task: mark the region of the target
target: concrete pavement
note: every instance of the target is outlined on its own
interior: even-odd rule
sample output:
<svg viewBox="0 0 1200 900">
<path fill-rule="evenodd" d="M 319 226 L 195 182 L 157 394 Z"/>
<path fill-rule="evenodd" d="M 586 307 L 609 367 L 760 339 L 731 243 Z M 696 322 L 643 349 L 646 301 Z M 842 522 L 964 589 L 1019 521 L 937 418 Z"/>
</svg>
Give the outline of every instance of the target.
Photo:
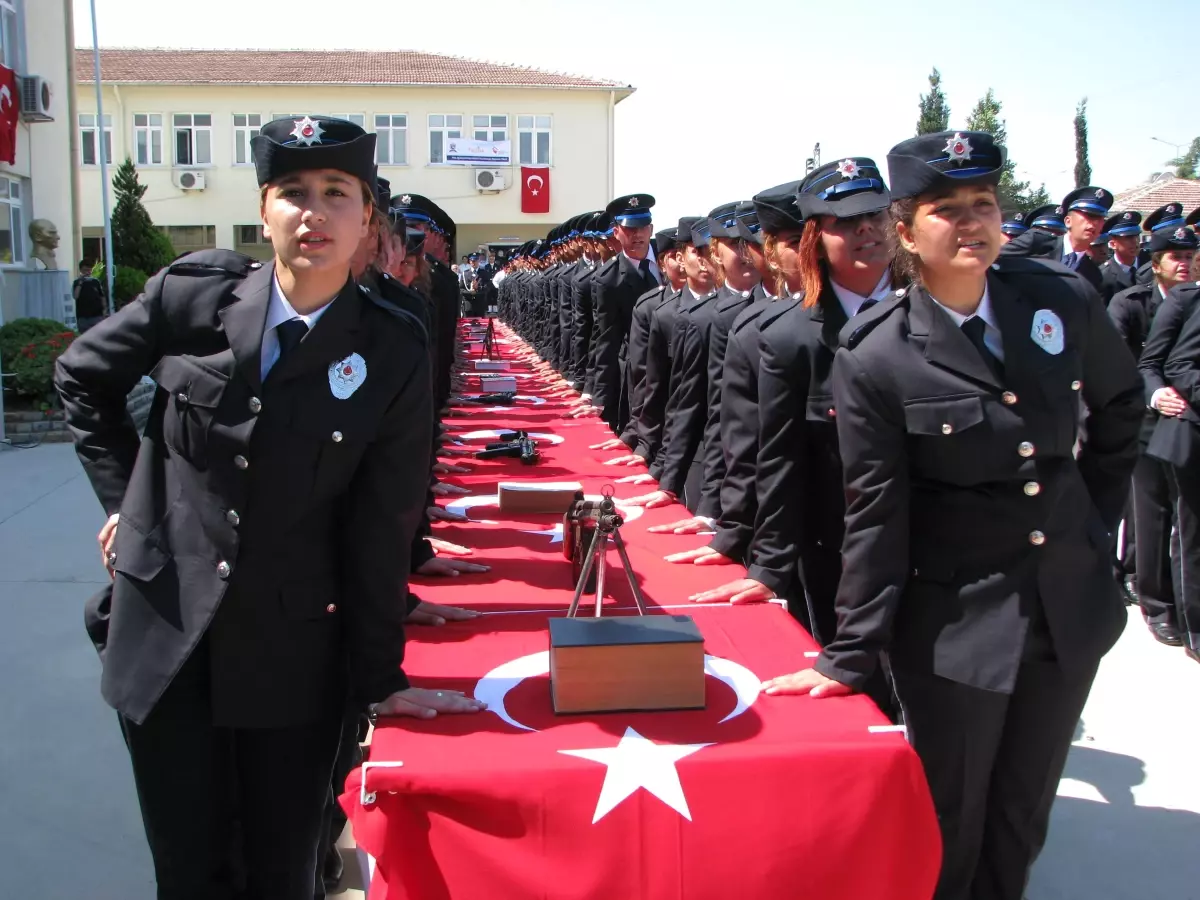
<svg viewBox="0 0 1200 900">
<path fill-rule="evenodd" d="M 0 447 L 0 640 L 0 721 L 5 722 L 0 748 L 0 807 L 8 812 L 7 836 L 0 841 L 3 896 L 27 900 L 142 900 L 154 897 L 154 884 L 127 759 L 114 716 L 98 695 L 99 664 L 82 628 L 82 604 L 106 582 L 94 538 L 105 518 L 69 445 L 46 445 L 25 451 Z M 1179 651 L 1156 644 L 1135 612 L 1117 648 L 1105 659 L 1081 724 L 1055 808 L 1049 841 L 1028 889 L 1028 900 L 1200 900 L 1200 780 L 1195 775 L 1200 743 L 1200 668 Z"/>
</svg>

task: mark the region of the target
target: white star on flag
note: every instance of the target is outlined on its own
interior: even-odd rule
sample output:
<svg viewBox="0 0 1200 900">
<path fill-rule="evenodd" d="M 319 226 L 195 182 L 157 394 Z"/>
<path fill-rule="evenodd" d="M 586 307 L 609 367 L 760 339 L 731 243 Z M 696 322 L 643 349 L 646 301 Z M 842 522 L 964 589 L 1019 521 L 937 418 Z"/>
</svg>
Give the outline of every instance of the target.
<svg viewBox="0 0 1200 900">
<path fill-rule="evenodd" d="M 557 751 L 561 753 L 607 765 L 607 770 L 592 823 L 596 823 L 620 803 L 640 788 L 646 789 L 691 822 L 691 816 L 675 764 L 680 760 L 712 744 L 708 743 L 685 745 L 655 744 L 628 726 L 617 747 Z"/>
<path fill-rule="evenodd" d="M 551 538 L 550 543 L 551 545 L 563 543 L 563 523 L 556 523 L 552 528 L 546 530 L 524 531 L 526 534 L 547 536 Z"/>
</svg>

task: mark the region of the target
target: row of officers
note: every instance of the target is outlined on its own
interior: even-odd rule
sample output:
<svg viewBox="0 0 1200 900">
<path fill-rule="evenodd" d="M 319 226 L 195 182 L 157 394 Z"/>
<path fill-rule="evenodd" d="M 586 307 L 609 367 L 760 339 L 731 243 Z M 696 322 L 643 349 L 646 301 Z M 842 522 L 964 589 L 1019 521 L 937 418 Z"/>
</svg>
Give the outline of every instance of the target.
<svg viewBox="0 0 1200 900">
<path fill-rule="evenodd" d="M 345 819 L 335 801 L 356 758 L 363 714 L 420 717 L 475 712 L 484 706 L 459 692 L 411 685 L 403 669 L 406 629 L 474 616 L 466 611 L 422 602 L 408 589 L 410 574 L 448 575 L 487 568 L 446 556 L 470 551 L 431 537 L 437 473 L 452 469 L 438 435 L 437 412 L 450 397 L 460 296 L 452 261 L 455 224 L 435 202 L 414 194 L 395 194 L 375 169 L 375 136 L 343 119 L 307 115 L 271 121 L 252 141 L 263 227 L 276 255 L 268 264 L 222 249 L 185 255 L 150 279 L 142 296 L 82 335 L 58 361 L 56 383 L 81 461 L 108 518 L 99 541 L 112 584 L 86 604 L 85 625 L 102 661 L 101 693 L 116 713 L 129 755 L 162 900 L 310 900 L 339 879 L 342 862 L 335 845 Z M 146 374 L 159 385 L 144 433 L 139 436 L 125 411 L 125 395 Z"/>
<path fill-rule="evenodd" d="M 647 485 L 650 492 L 621 502 L 652 507 L 683 501 L 693 516 L 652 530 L 713 535 L 707 546 L 667 557 L 678 564 L 744 564 L 748 575 L 691 599 L 735 603 L 781 597 L 823 648 L 817 660 L 765 682 L 767 692 L 828 698 L 862 690 L 903 722 L 925 769 L 942 829 L 944 851 L 937 900 L 1021 900 L 1031 866 L 1043 845 L 1058 781 L 1098 664 L 1128 622 L 1119 578 L 1113 578 L 1118 532 L 1136 536 L 1138 584 L 1152 630 L 1168 620 L 1184 633 L 1193 657 L 1200 642 L 1200 567 L 1197 477 L 1188 473 L 1200 418 L 1200 315 L 1193 315 L 1200 288 L 1186 283 L 1198 240 L 1175 203 L 1148 217 L 1148 259 L 1138 259 L 1138 214 L 1112 213 L 1112 193 L 1092 185 L 1072 191 L 1060 206 L 1005 223 L 996 194 L 1007 153 L 988 134 L 965 131 L 918 136 L 895 146 L 887 156 L 888 178 L 869 157 L 843 158 L 790 182 L 654 232 L 651 195 L 630 194 L 523 247 L 498 277 L 500 312 L 577 391 L 574 416 L 599 415 L 613 429 L 611 465 L 637 470 L 621 481 Z M 1169 569 L 1172 507 L 1181 546 L 1174 594 Z M 1116 246 L 1106 270 L 1088 252 L 1103 234 Z"/>
</svg>

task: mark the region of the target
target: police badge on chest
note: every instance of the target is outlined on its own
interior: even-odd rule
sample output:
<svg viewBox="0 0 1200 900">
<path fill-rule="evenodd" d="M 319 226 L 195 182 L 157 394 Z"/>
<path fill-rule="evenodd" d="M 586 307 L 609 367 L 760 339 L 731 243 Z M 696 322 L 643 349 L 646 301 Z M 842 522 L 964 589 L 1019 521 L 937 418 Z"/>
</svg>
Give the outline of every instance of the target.
<svg viewBox="0 0 1200 900">
<path fill-rule="evenodd" d="M 364 358 L 355 352 L 344 359 L 331 364 L 328 371 L 328 376 L 331 392 L 336 399 L 343 400 L 348 399 L 365 381 L 367 374 L 367 367 Z"/>
</svg>

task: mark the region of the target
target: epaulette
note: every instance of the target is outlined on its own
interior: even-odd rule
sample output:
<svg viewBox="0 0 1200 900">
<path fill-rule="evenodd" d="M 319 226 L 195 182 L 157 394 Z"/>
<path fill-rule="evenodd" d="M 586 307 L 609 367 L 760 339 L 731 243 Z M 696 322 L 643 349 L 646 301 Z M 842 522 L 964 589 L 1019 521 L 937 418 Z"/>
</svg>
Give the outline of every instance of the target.
<svg viewBox="0 0 1200 900">
<path fill-rule="evenodd" d="M 664 285 L 659 285 L 638 297 L 634 304 L 635 308 L 644 302 L 648 302 L 664 293 L 665 289 Z"/>
<path fill-rule="evenodd" d="M 777 301 L 756 301 L 740 312 L 730 328 L 731 334 L 737 334 L 752 323 L 759 322 L 768 309 L 769 304 Z"/>
<path fill-rule="evenodd" d="M 770 308 L 764 311 L 761 317 L 760 324 L 760 330 L 767 327 L 776 321 L 784 315 L 800 306 L 802 302 L 802 298 L 783 298 L 774 301 Z"/>
<path fill-rule="evenodd" d="M 618 268 L 620 256 L 613 256 L 602 264 L 598 266 L 593 270 L 596 278 L 606 277 L 611 272 Z"/>
<path fill-rule="evenodd" d="M 851 350 L 858 346 L 867 335 L 896 309 L 908 305 L 908 287 L 893 291 L 892 296 L 878 303 L 870 309 L 854 317 L 844 326 L 839 334 L 839 346 Z"/>
<path fill-rule="evenodd" d="M 360 292 L 374 304 L 406 324 L 414 333 L 423 345 L 427 344 L 428 336 L 424 324 L 414 315 L 393 302 L 384 298 L 377 292 L 371 290 L 360 283 L 359 288 Z"/>
<path fill-rule="evenodd" d="M 992 266 L 993 270 L 1002 276 L 1009 275 L 1037 275 L 1041 276 L 1050 275 L 1060 277 L 1065 274 L 1073 274 L 1082 277 L 1059 261 L 1048 258 L 1035 256 L 999 256 Z"/>
<path fill-rule="evenodd" d="M 168 273 L 173 274 L 212 274 L 214 270 L 220 270 L 241 277 L 245 277 L 254 271 L 263 268 L 264 263 L 252 257 L 231 250 L 221 249 L 206 249 L 181 256 L 168 266 Z"/>
</svg>

